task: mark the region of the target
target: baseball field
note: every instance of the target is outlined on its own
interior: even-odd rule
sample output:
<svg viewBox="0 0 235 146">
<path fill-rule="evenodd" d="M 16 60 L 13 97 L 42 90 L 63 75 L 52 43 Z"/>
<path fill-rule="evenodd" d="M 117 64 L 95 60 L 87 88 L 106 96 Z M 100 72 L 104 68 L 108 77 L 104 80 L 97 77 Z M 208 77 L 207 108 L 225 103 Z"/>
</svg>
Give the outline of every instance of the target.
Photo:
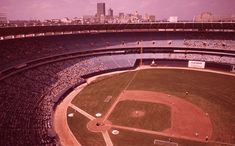
<svg viewBox="0 0 235 146">
<path fill-rule="evenodd" d="M 83 90 L 78 93 L 72 101 L 67 110 L 67 123 L 72 133 L 80 144 L 86 146 L 102 146 L 107 145 L 112 146 L 195 146 L 213 146 L 222 145 L 229 146 L 235 144 L 235 77 L 230 75 L 208 72 L 191 70 L 177 69 L 145 69 L 104 76 L 98 78 L 87 85 Z"/>
</svg>

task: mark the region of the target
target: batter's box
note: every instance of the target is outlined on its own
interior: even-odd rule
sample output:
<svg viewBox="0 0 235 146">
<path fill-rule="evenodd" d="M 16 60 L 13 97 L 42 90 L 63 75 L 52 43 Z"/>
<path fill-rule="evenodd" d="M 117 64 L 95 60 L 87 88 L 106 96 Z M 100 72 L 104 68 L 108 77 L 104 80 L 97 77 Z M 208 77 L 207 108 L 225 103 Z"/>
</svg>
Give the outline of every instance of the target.
<svg viewBox="0 0 235 146">
<path fill-rule="evenodd" d="M 160 140 L 156 139 L 154 139 L 154 145 L 165 146 L 178 146 L 178 143 L 167 141 Z"/>
<path fill-rule="evenodd" d="M 110 100 L 112 99 L 112 96 L 107 96 L 104 101 L 105 102 L 107 103 L 111 101 Z"/>
</svg>

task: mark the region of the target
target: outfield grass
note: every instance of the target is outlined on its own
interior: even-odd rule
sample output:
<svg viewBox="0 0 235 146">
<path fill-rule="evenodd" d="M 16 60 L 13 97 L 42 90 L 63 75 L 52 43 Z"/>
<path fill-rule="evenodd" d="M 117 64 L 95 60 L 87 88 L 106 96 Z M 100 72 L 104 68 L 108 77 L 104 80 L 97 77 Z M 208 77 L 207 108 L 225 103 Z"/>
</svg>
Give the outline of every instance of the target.
<svg viewBox="0 0 235 146">
<path fill-rule="evenodd" d="M 157 131 L 162 131 L 166 129 L 171 127 L 171 109 L 170 107 L 163 104 L 145 102 L 137 101 L 125 100 L 127 101 L 122 101 L 118 103 L 114 110 L 111 114 L 108 120 L 112 122 L 112 124 L 117 125 L 130 127 L 143 129 Z M 136 112 L 134 111 L 142 111 L 146 113 L 142 116 L 138 117 L 133 117 L 132 114 Z"/>
<path fill-rule="evenodd" d="M 194 104 L 198 106 L 206 112 L 208 113 L 212 123 L 213 129 L 213 135 L 212 139 L 216 141 L 226 142 L 235 144 L 235 113 L 234 115 L 235 107 L 235 77 L 224 75 L 212 73 L 196 71 L 185 70 L 171 69 L 150 69 L 148 70 L 142 70 L 138 71 L 137 75 L 133 81 L 127 89 L 128 90 L 141 90 L 162 92 L 167 94 L 171 94 L 177 96 Z M 98 112 L 105 113 L 118 95 L 124 89 L 127 84 L 129 80 L 134 75 L 134 71 L 129 73 L 124 73 L 106 78 L 93 83 L 89 85 L 82 91 L 79 94 L 73 101 L 72 103 L 84 110 L 93 115 Z M 108 103 L 104 103 L 104 99 L 109 95 L 113 96 L 112 100 Z M 190 95 L 185 95 L 186 90 Z M 134 141 L 138 144 L 138 139 Z M 136 133 L 131 133 L 134 135 Z"/>
<path fill-rule="evenodd" d="M 89 121 L 89 119 L 88 119 L 79 113 L 77 112 L 73 109 L 69 107 L 67 111 L 67 113 L 74 113 L 74 117 L 69 117 L 67 118 L 68 124 L 72 132 L 76 138 L 82 146 L 105 146 L 105 142 L 101 133 L 97 133 L 91 132 L 86 128 L 86 126 Z"/>
<path fill-rule="evenodd" d="M 139 71 L 135 79 L 129 87 L 128 90 L 139 90 L 156 91 L 174 95 L 184 99 L 200 107 L 206 112 L 208 112 L 213 126 L 213 139 L 217 141 L 223 141 L 231 143 L 235 143 L 235 113 L 234 115 L 235 107 L 235 77 L 231 76 L 212 73 L 196 71 L 189 70 L 167 69 L 149 70 L 143 70 Z M 186 90 L 190 95 L 185 95 Z"/>
<path fill-rule="evenodd" d="M 106 78 L 98 79 L 98 80 L 91 83 L 83 90 L 76 96 L 72 102 L 73 104 L 94 116 L 97 113 L 105 113 L 109 108 L 123 89 L 125 88 L 129 80 L 132 76 L 132 74 L 117 74 L 119 75 L 109 76 Z M 107 96 L 112 96 L 112 99 L 108 103 L 103 101 L 105 100 Z"/>
</svg>

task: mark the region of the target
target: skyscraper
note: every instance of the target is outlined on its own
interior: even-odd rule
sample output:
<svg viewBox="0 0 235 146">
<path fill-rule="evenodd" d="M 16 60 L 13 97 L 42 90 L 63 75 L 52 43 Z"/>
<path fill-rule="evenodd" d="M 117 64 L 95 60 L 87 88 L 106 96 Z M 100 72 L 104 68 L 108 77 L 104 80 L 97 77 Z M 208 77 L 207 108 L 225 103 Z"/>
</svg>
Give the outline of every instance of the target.
<svg viewBox="0 0 235 146">
<path fill-rule="evenodd" d="M 110 8 L 108 11 L 108 16 L 112 18 L 113 16 L 113 10 Z"/>
<path fill-rule="evenodd" d="M 97 16 L 99 17 L 103 15 L 104 17 L 105 15 L 105 3 L 97 3 Z"/>
<path fill-rule="evenodd" d="M 0 23 L 7 23 L 7 18 L 6 13 L 0 13 Z"/>
<path fill-rule="evenodd" d="M 123 12 L 122 12 L 120 13 L 119 14 L 119 18 L 124 18 L 124 16 L 125 16 Z"/>
</svg>

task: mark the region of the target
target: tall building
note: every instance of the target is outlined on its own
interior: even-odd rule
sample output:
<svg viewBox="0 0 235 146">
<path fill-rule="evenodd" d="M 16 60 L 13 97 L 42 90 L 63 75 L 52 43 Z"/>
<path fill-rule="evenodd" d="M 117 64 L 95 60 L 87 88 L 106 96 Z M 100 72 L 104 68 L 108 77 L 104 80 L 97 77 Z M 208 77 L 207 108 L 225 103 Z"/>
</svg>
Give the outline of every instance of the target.
<svg viewBox="0 0 235 146">
<path fill-rule="evenodd" d="M 119 18 L 124 18 L 124 16 L 125 16 L 123 12 L 122 12 L 120 13 L 119 14 Z"/>
<path fill-rule="evenodd" d="M 97 16 L 99 17 L 103 15 L 104 17 L 105 15 L 105 3 L 97 3 Z"/>
<path fill-rule="evenodd" d="M 7 19 L 6 13 L 0 13 L 0 23 L 7 23 L 8 22 Z"/>
<path fill-rule="evenodd" d="M 195 16 L 193 21 L 200 22 L 211 22 L 213 19 L 213 14 L 210 12 L 202 12 L 204 13 L 199 14 L 201 15 Z"/>
<path fill-rule="evenodd" d="M 194 17 L 193 21 L 198 22 L 230 22 L 235 20 L 235 19 L 234 15 L 215 15 L 210 12 L 205 12 L 201 13 L 201 14 Z"/>
<path fill-rule="evenodd" d="M 173 22 L 174 23 L 178 22 L 178 17 L 176 16 L 171 16 L 168 18 L 168 22 Z"/>
<path fill-rule="evenodd" d="M 110 8 L 108 11 L 108 16 L 112 18 L 113 16 L 113 10 Z"/>
<path fill-rule="evenodd" d="M 149 15 L 149 21 L 152 22 L 156 21 L 156 19 L 154 15 Z"/>
</svg>

